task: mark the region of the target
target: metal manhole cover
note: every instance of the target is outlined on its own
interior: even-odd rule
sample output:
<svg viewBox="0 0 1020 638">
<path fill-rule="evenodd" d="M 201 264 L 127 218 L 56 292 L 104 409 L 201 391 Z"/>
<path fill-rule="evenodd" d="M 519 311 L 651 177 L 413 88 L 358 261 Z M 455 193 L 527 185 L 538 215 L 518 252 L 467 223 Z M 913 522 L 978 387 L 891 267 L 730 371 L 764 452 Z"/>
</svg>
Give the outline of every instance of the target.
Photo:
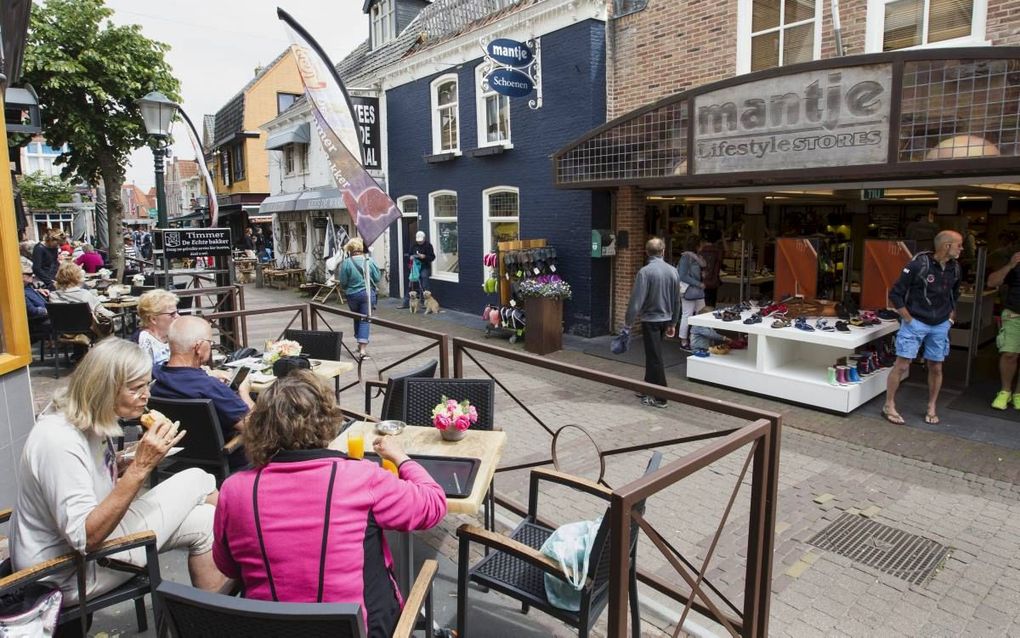
<svg viewBox="0 0 1020 638">
<path fill-rule="evenodd" d="M 807 542 L 821 549 L 836 553 L 917 585 L 923 585 L 934 573 L 948 555 L 950 548 L 928 539 L 871 520 L 854 514 L 845 513 Z"/>
</svg>

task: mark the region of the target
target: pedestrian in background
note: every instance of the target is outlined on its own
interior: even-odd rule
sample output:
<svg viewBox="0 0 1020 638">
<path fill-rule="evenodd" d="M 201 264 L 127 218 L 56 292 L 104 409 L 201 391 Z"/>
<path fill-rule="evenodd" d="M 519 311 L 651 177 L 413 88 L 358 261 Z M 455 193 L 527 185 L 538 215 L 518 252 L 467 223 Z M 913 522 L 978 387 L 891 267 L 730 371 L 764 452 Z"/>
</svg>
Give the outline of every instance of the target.
<svg viewBox="0 0 1020 638">
<path fill-rule="evenodd" d="M 339 272 L 338 281 L 346 296 L 351 311 L 367 316 L 370 310 L 369 303 L 374 308 L 377 298 L 376 289 L 381 277 L 378 267 L 370 257 L 364 254 L 364 244 L 361 239 L 356 238 L 349 241 L 344 247 L 350 257 L 344 260 Z M 367 350 L 370 334 L 370 326 L 368 321 L 356 318 L 354 322 L 354 327 L 359 359 L 368 358 Z M 366 261 L 368 265 L 370 284 L 365 281 L 365 271 Z"/>
<path fill-rule="evenodd" d="M 997 344 L 1000 355 L 999 365 L 1001 388 L 992 402 L 992 407 L 999 410 L 1005 410 L 1011 401 L 1015 409 L 1020 410 L 1020 392 L 1014 392 L 1014 383 L 1018 365 L 1018 353 L 1020 353 L 1020 251 L 1014 253 L 1006 264 L 989 275 L 987 282 L 988 288 L 997 288 L 1005 284 L 1007 287 L 1001 317 L 1001 326 L 997 338 Z"/>
<path fill-rule="evenodd" d="M 721 284 L 721 269 L 723 253 L 720 243 L 721 235 L 720 231 L 716 229 L 705 230 L 703 235 L 704 239 L 698 252 L 705 262 L 705 266 L 703 270 L 703 279 L 705 295 L 705 306 L 713 308 L 716 306 L 718 289 Z"/>
<path fill-rule="evenodd" d="M 409 268 L 408 274 L 409 280 L 404 302 L 401 308 L 409 308 L 409 296 L 412 286 L 418 293 L 419 304 L 423 302 L 424 292 L 430 290 L 429 283 L 431 272 L 431 266 L 435 259 L 435 250 L 431 243 L 427 241 L 424 231 L 417 231 L 415 238 L 415 244 L 411 247 L 407 256 Z M 418 275 L 417 279 L 411 278 L 414 273 Z"/>
<path fill-rule="evenodd" d="M 677 269 L 663 260 L 664 243 L 660 238 L 654 237 L 648 240 L 645 247 L 648 263 L 638 271 L 625 316 L 625 325 L 630 328 L 638 319 L 642 324 L 645 364 L 644 382 L 667 387 L 662 354 L 663 338 L 674 336 L 677 323 L 680 317 L 679 282 Z M 667 402 L 663 398 L 638 394 L 643 404 L 659 408 L 667 408 Z"/>
<path fill-rule="evenodd" d="M 685 242 L 685 249 L 680 258 L 677 265 L 677 271 L 680 284 L 682 316 L 677 333 L 682 348 L 690 351 L 689 330 L 689 318 L 701 311 L 705 305 L 705 286 L 703 279 L 706 262 L 697 252 L 705 242 L 695 235 L 690 235 Z"/>
<path fill-rule="evenodd" d="M 963 237 L 955 231 L 942 231 L 934 239 L 935 252 L 919 252 L 906 266 L 889 293 L 889 300 L 901 317 L 901 324 L 896 336 L 896 361 L 887 379 L 887 394 L 882 413 L 886 420 L 894 424 L 904 424 L 904 419 L 897 411 L 895 403 L 896 392 L 912 361 L 922 349 L 927 362 L 929 396 L 924 420 L 929 426 L 940 423 L 936 404 L 942 381 L 942 364 L 949 351 L 949 331 L 955 320 L 956 305 L 960 292 L 961 269 L 958 261 L 963 245 Z"/>
</svg>

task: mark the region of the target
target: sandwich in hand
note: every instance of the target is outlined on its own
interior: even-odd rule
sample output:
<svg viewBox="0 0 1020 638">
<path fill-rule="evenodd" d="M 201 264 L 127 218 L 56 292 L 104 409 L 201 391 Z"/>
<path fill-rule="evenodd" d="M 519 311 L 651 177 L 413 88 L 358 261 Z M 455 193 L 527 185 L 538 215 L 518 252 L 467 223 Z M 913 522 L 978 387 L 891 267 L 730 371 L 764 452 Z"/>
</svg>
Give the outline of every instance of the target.
<svg viewBox="0 0 1020 638">
<path fill-rule="evenodd" d="M 158 425 L 163 422 L 171 423 L 170 419 L 157 410 L 150 410 L 140 416 L 140 423 L 144 430 L 148 430 Z"/>
</svg>

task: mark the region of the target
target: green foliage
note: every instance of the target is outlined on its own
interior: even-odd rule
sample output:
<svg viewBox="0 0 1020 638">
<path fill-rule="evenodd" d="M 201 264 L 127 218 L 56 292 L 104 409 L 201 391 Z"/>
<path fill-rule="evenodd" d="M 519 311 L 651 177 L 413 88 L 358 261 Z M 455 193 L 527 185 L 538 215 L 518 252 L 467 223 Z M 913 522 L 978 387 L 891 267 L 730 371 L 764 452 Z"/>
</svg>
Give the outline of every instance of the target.
<svg viewBox="0 0 1020 638">
<path fill-rule="evenodd" d="M 67 143 L 72 151 L 62 156 L 63 174 L 95 185 L 102 178 L 122 181 L 125 161 L 132 150 L 146 144 L 148 138 L 135 100 L 154 90 L 159 90 L 175 101 L 179 100 L 179 85 L 164 57 L 169 46 L 145 38 L 137 25 L 119 26 L 108 21 L 112 11 L 100 0 L 48 0 L 33 7 L 24 63 L 24 81 L 33 85 L 40 97 L 44 133 L 49 144 L 56 149 Z"/>
<path fill-rule="evenodd" d="M 46 175 L 40 171 L 25 175 L 18 181 L 18 186 L 25 204 L 33 210 L 56 210 L 58 204 L 71 202 L 74 191 L 73 185 L 59 177 Z"/>
</svg>

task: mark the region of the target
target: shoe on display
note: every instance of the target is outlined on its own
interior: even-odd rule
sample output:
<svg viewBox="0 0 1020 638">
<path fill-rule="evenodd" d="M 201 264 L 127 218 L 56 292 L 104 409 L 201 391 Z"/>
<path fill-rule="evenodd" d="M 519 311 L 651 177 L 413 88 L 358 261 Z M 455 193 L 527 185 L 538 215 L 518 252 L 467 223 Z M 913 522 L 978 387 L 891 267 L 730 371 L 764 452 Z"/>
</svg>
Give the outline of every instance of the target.
<svg viewBox="0 0 1020 638">
<path fill-rule="evenodd" d="M 831 385 L 839 385 L 837 378 L 836 368 L 830 366 L 827 369 L 827 373 L 828 383 Z"/>
<path fill-rule="evenodd" d="M 848 380 L 852 383 L 860 383 L 862 380 L 859 374 L 856 366 L 848 366 L 847 369 L 848 376 Z"/>
<path fill-rule="evenodd" d="M 710 354 L 707 350 L 703 349 L 697 349 L 693 351 L 693 356 L 700 357 L 706 357 L 710 356 Z"/>
<path fill-rule="evenodd" d="M 808 323 L 806 317 L 798 317 L 793 325 L 798 329 L 810 332 L 815 331 L 815 328 Z"/>
<path fill-rule="evenodd" d="M 709 349 L 709 353 L 713 355 L 726 355 L 730 353 L 730 347 L 724 344 L 712 346 Z"/>
<path fill-rule="evenodd" d="M 896 312 L 892 310 L 888 309 L 880 309 L 875 313 L 878 318 L 884 321 L 891 321 L 899 319 L 900 315 Z"/>
<path fill-rule="evenodd" d="M 991 407 L 998 410 L 1006 410 L 1013 395 L 1008 391 L 999 391 L 991 404 Z"/>
<path fill-rule="evenodd" d="M 846 385 L 850 382 L 847 377 L 847 370 L 846 366 L 836 366 L 836 378 L 839 385 Z"/>
<path fill-rule="evenodd" d="M 835 324 L 835 329 L 840 332 L 850 332 L 849 324 L 845 321 L 837 321 Z"/>
<path fill-rule="evenodd" d="M 748 344 L 746 337 L 737 337 L 732 339 L 731 339 L 729 343 L 727 344 L 731 350 L 742 350 L 747 348 Z"/>
</svg>

